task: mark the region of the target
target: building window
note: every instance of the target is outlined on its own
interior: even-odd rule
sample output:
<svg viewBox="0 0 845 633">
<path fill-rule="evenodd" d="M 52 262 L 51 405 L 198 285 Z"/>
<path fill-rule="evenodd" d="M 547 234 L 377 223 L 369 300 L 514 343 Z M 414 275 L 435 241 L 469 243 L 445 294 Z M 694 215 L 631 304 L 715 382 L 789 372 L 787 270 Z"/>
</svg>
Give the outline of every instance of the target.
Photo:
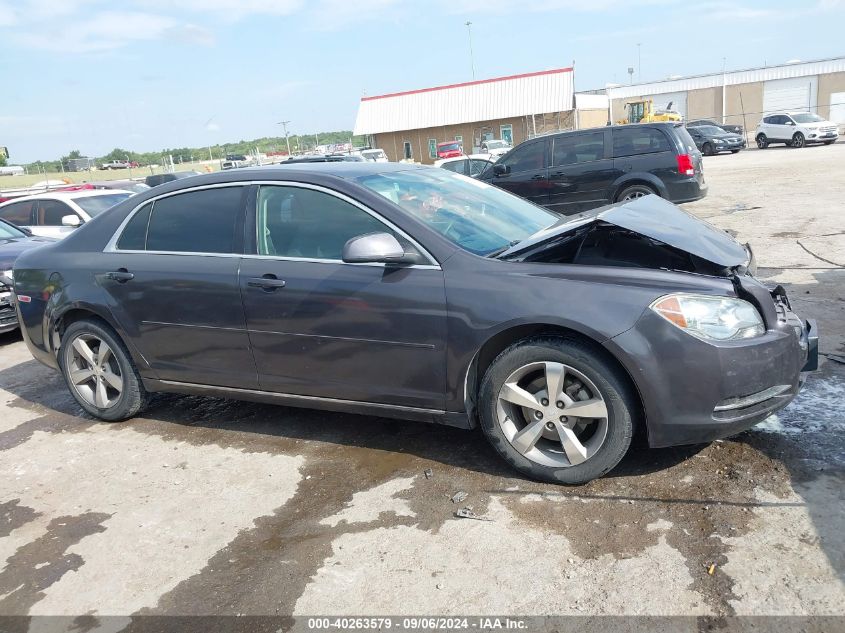
<svg viewBox="0 0 845 633">
<path fill-rule="evenodd" d="M 461 135 L 455 135 L 454 138 L 454 140 L 460 142 L 462 145 L 463 141 L 463 136 Z"/>
<path fill-rule="evenodd" d="M 403 143 L 403 158 L 407 160 L 411 160 L 413 158 L 411 142 L 405 141 Z"/>
<path fill-rule="evenodd" d="M 513 132 L 511 124 L 504 124 L 500 126 L 500 139 L 506 141 L 509 145 L 513 145 Z"/>
<path fill-rule="evenodd" d="M 429 156 L 432 160 L 437 158 L 437 141 L 433 138 L 428 139 L 428 144 Z"/>
</svg>

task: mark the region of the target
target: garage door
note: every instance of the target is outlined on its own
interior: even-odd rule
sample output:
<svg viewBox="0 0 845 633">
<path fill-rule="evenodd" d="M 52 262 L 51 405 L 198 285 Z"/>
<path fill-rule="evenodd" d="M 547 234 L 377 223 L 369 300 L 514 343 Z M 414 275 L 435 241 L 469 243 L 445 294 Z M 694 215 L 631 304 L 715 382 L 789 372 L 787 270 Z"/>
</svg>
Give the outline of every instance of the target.
<svg viewBox="0 0 845 633">
<path fill-rule="evenodd" d="M 845 124 L 845 92 L 839 92 L 837 93 L 832 93 L 830 99 L 830 111 L 829 120 L 830 120 L 838 124 Z"/>
<path fill-rule="evenodd" d="M 644 98 L 653 100 L 655 110 L 666 110 L 671 102 L 671 109 L 679 113 L 686 119 L 687 105 L 687 92 L 678 92 L 674 93 L 667 93 L 647 96 Z"/>
<path fill-rule="evenodd" d="M 817 92 L 817 76 L 808 76 L 805 77 L 766 81 L 764 85 L 763 104 L 764 113 L 769 114 L 774 112 L 793 111 L 805 111 L 809 110 L 815 112 Z"/>
</svg>

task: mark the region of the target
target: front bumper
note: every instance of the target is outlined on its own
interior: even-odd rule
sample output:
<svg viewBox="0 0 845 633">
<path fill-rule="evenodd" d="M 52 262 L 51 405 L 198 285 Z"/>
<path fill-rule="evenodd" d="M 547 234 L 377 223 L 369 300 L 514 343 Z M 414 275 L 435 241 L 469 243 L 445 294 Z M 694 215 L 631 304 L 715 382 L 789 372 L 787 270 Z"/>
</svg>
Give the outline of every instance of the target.
<svg viewBox="0 0 845 633">
<path fill-rule="evenodd" d="M 649 310 L 632 329 L 606 342 L 605 346 L 621 360 L 634 380 L 643 402 L 649 442 L 654 448 L 685 444 L 705 443 L 746 430 L 787 405 L 799 392 L 807 372 L 816 369 L 818 364 L 818 329 L 814 321 L 802 321 L 787 308 L 784 320 L 779 319 L 764 335 L 754 339 L 716 343 L 703 341 L 689 335 Z"/>
<path fill-rule="evenodd" d="M 837 140 L 839 136 L 838 132 L 832 131 L 833 132 L 809 133 L 805 137 L 807 142 L 828 142 Z"/>
<path fill-rule="evenodd" d="M 17 313 L 14 306 L 11 290 L 6 286 L 0 286 L 0 333 L 8 332 L 18 328 L 18 320 Z"/>
</svg>

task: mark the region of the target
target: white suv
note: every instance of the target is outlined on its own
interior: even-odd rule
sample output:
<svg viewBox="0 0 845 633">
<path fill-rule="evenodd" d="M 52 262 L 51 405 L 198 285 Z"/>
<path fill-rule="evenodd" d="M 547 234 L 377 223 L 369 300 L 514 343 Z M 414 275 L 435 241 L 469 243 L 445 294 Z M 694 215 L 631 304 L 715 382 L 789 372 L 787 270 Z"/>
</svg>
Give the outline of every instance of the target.
<svg viewBox="0 0 845 633">
<path fill-rule="evenodd" d="M 826 120 L 815 114 L 804 112 L 789 112 L 781 114 L 775 114 L 764 117 L 758 125 L 755 136 L 758 148 L 765 149 L 770 143 L 783 143 L 791 147 L 799 148 L 803 147 L 808 143 L 817 143 L 832 144 L 838 139 L 838 132 L 836 124 Z"/>
</svg>

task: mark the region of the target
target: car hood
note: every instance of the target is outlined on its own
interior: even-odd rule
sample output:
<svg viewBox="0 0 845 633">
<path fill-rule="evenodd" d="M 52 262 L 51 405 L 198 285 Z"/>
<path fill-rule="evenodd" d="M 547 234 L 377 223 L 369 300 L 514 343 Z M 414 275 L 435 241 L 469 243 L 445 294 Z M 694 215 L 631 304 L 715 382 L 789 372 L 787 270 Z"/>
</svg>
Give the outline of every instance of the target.
<svg viewBox="0 0 845 633">
<path fill-rule="evenodd" d="M 0 271 L 12 269 L 15 260 L 24 251 L 46 244 L 58 241 L 51 238 L 37 237 L 27 237 L 23 238 L 12 238 L 0 239 Z"/>
<path fill-rule="evenodd" d="M 535 234 L 504 252 L 500 257 L 506 258 L 550 240 L 587 224 L 605 222 L 658 241 L 724 268 L 732 268 L 748 264 L 751 258 L 749 250 L 726 233 L 711 224 L 688 213 L 677 206 L 655 195 L 649 195 L 634 200 L 618 203 L 564 218 L 559 222 Z"/>
</svg>

